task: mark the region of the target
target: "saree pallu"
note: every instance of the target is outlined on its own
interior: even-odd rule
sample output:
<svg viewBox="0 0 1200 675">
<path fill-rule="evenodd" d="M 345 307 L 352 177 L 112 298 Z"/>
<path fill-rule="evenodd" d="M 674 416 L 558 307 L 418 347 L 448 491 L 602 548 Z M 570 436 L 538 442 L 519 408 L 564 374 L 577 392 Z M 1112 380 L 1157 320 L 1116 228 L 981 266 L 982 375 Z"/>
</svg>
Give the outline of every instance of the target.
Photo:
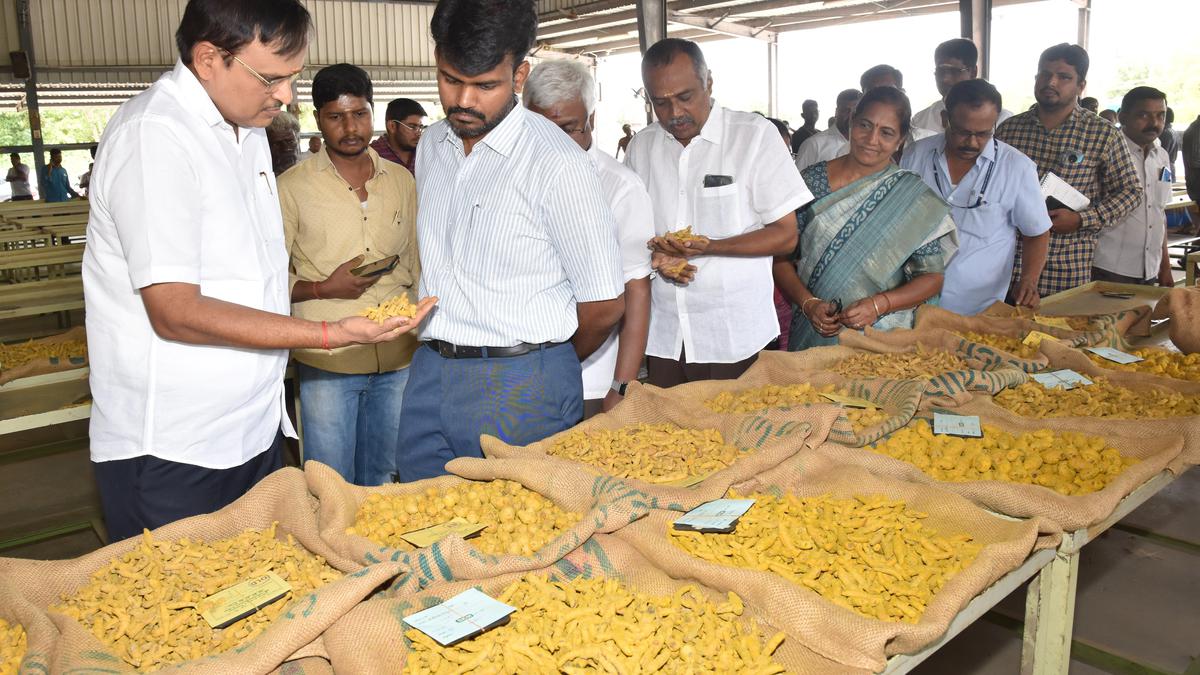
<svg viewBox="0 0 1200 675">
<path fill-rule="evenodd" d="M 882 171 L 860 179 L 813 202 L 800 234 L 797 274 L 815 296 L 830 301 L 840 298 L 846 307 L 862 298 L 895 288 L 922 274 L 944 272 L 946 263 L 957 249 L 957 237 L 948 207 L 916 174 L 890 166 Z M 803 313 L 797 311 L 792 320 L 789 351 L 837 343 L 837 338 L 824 338 L 815 331 Z M 884 316 L 872 327 L 885 330 L 912 326 L 913 310 L 902 310 Z M 927 302 L 936 303 L 936 295 Z"/>
</svg>

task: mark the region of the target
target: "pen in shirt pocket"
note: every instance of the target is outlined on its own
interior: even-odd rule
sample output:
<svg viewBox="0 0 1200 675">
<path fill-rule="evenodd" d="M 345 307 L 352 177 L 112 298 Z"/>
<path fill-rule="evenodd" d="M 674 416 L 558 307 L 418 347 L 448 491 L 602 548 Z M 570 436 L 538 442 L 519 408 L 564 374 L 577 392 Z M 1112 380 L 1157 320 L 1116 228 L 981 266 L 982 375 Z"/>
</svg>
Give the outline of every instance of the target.
<svg viewBox="0 0 1200 675">
<path fill-rule="evenodd" d="M 265 171 L 260 171 L 259 174 L 262 177 L 271 196 L 274 196 L 273 190 L 270 183 L 270 179 Z"/>
</svg>

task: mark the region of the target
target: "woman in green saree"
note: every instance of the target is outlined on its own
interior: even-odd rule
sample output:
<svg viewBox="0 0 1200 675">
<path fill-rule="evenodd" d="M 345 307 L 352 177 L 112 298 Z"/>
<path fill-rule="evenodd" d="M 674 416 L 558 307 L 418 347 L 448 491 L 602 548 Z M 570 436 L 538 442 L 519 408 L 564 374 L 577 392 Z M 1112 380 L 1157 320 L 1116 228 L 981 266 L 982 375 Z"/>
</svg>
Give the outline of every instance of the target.
<svg viewBox="0 0 1200 675">
<path fill-rule="evenodd" d="M 793 315 L 788 348 L 793 351 L 835 343 L 837 334 L 844 329 L 912 327 L 914 307 L 926 302 L 935 302 L 941 288 L 945 264 L 957 248 L 957 236 L 947 205 L 915 174 L 897 168 L 891 160 L 910 128 L 911 109 L 907 96 L 890 86 L 870 90 L 860 101 L 851 122 L 849 154 L 808 168 L 801 174 L 816 199 L 799 214 L 800 239 L 794 256 L 776 259 L 774 266 L 775 283 L 799 311 Z"/>
</svg>

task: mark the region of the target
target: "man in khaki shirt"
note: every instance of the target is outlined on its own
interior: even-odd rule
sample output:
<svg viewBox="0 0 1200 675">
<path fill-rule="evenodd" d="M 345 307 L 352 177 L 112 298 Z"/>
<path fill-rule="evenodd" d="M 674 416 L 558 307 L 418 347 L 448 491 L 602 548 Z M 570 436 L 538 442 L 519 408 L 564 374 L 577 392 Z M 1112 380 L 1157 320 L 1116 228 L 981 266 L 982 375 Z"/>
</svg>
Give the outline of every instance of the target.
<svg viewBox="0 0 1200 675">
<path fill-rule="evenodd" d="M 278 178 L 287 249 L 291 257 L 293 315 L 319 321 L 353 314 L 402 294 L 413 300 L 420 271 L 416 237 L 416 201 L 414 177 L 399 165 L 381 159 L 368 145 L 372 136 L 372 86 L 366 71 L 346 63 L 323 68 L 314 78 L 312 92 L 317 122 L 326 148 Z M 416 341 L 410 334 L 392 342 L 327 350 L 294 350 L 299 379 L 305 458 L 330 465 L 349 481 L 361 485 L 377 485 L 391 481 L 396 471 L 398 430 L 403 394 Z M 377 276 L 354 276 L 351 269 L 395 255 L 400 256 L 393 270 Z"/>
</svg>

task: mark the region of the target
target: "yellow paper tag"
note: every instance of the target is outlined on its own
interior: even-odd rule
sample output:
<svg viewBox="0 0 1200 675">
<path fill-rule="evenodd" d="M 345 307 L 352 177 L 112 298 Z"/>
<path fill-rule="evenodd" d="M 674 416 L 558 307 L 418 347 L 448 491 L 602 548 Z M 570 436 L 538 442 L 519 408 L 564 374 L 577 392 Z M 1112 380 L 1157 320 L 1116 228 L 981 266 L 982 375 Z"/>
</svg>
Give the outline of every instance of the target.
<svg viewBox="0 0 1200 675">
<path fill-rule="evenodd" d="M 241 619 L 278 600 L 293 590 L 290 584 L 272 571 L 220 591 L 197 603 L 196 607 L 208 624 L 214 628 L 223 628 Z"/>
<path fill-rule="evenodd" d="M 668 482 L 663 484 L 664 485 L 679 487 L 690 487 L 700 483 L 715 474 L 716 470 L 702 475 L 690 476 L 680 479 Z"/>
<path fill-rule="evenodd" d="M 1031 331 L 1022 341 L 1023 344 L 1037 346 L 1044 340 L 1057 341 L 1058 338 L 1040 331 Z"/>
<path fill-rule="evenodd" d="M 455 517 L 447 522 L 402 534 L 402 538 L 417 547 L 427 547 L 439 541 L 452 534 L 456 534 L 465 539 L 475 535 L 484 530 L 487 526 L 473 523 L 461 517 Z"/>
<path fill-rule="evenodd" d="M 1070 324 L 1066 318 L 1060 317 L 1036 316 L 1035 314 L 1034 322 L 1046 326 L 1060 328 L 1069 330 L 1073 330 Z"/>
<path fill-rule="evenodd" d="M 827 393 L 821 392 L 821 396 L 833 402 L 838 403 L 847 407 L 867 409 L 874 409 L 880 407 L 879 405 L 863 399 L 834 393 Z"/>
</svg>

